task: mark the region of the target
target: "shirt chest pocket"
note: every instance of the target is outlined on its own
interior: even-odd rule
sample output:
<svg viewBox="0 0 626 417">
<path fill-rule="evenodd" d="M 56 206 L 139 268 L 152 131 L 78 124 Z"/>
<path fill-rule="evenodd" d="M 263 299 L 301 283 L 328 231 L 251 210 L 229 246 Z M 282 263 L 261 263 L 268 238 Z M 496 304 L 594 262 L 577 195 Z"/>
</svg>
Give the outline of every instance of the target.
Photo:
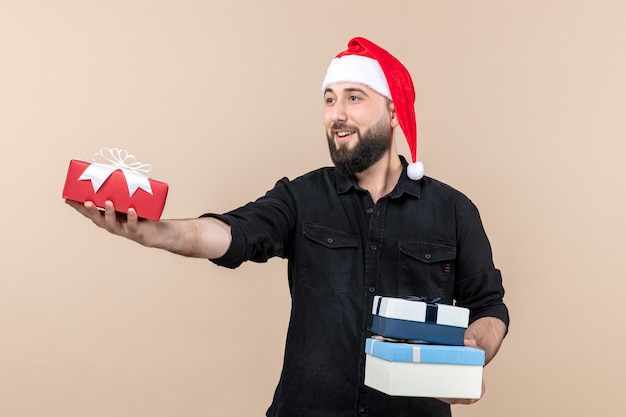
<svg viewBox="0 0 626 417">
<path fill-rule="evenodd" d="M 300 282 L 310 290 L 323 294 L 342 293 L 347 291 L 353 270 L 357 250 L 359 243 L 357 236 L 324 226 L 307 223 L 302 223 L 302 229 L 300 270 L 299 276 Z"/>
<path fill-rule="evenodd" d="M 441 297 L 445 300 L 451 298 L 452 294 L 446 294 L 446 289 L 450 288 L 450 277 L 453 277 L 454 261 L 456 257 L 456 247 L 452 245 L 441 243 L 413 241 L 399 241 L 399 265 L 398 286 L 400 295 L 412 295 L 434 297 Z"/>
</svg>

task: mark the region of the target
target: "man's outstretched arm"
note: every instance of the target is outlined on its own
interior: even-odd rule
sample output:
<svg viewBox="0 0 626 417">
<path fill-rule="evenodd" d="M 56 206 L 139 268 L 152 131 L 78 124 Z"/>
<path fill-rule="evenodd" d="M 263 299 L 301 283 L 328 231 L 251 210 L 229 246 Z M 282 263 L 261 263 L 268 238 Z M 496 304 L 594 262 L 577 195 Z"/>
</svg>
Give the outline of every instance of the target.
<svg viewBox="0 0 626 417">
<path fill-rule="evenodd" d="M 218 258 L 225 254 L 231 243 L 231 231 L 229 225 L 215 218 L 203 218 L 172 220 L 165 219 L 157 221 L 138 218 L 136 211 L 131 208 L 126 216 L 121 216 L 115 212 L 113 202 L 106 201 L 104 211 L 100 210 L 91 202 L 80 203 L 66 199 L 66 203 L 91 220 L 99 227 L 108 231 L 113 234 L 124 237 L 139 243 L 144 246 L 163 249 L 173 253 L 185 256 L 212 259 Z"/>
</svg>

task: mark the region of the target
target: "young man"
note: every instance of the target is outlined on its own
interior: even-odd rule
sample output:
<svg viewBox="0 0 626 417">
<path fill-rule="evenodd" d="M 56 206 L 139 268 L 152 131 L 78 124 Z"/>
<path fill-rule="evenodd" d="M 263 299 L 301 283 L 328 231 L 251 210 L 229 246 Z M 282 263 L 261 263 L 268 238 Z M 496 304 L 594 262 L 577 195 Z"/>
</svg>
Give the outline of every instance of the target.
<svg viewBox="0 0 626 417">
<path fill-rule="evenodd" d="M 288 277 L 292 303 L 282 374 L 267 416 L 395 416 L 450 416 L 450 403 L 471 403 L 475 401 L 392 397 L 364 386 L 364 342 L 371 334 L 371 308 L 374 295 L 441 297 L 443 302 L 468 307 L 472 313 L 464 344 L 485 350 L 487 363 L 497 352 L 509 325 L 500 273 L 493 265 L 491 249 L 476 207 L 461 193 L 423 174 L 422 164 L 416 161 L 417 142 L 414 109 L 414 90 L 410 75 L 404 66 L 385 50 L 364 38 L 354 38 L 329 66 L 322 88 L 325 103 L 324 120 L 330 153 L 335 167 L 316 170 L 293 180 L 282 179 L 263 197 L 224 215 L 206 214 L 197 219 L 152 221 L 140 220 L 132 209 L 125 220 L 117 217 L 112 203 L 108 202 L 103 213 L 91 203 L 67 202 L 100 227 L 143 244 L 187 256 L 208 258 L 219 265 L 234 268 L 248 260 L 262 262 L 275 255 L 288 259 Z M 412 164 L 399 155 L 392 132 L 400 125 L 411 148 Z"/>
</svg>

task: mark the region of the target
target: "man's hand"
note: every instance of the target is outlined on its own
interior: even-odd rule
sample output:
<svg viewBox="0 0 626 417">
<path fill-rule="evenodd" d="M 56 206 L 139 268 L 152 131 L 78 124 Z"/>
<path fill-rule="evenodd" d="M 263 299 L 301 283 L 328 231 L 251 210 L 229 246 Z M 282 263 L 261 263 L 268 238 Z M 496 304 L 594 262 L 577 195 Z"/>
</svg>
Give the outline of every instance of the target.
<svg viewBox="0 0 626 417">
<path fill-rule="evenodd" d="M 485 351 L 485 365 L 491 361 L 499 349 L 506 333 L 506 326 L 501 320 L 494 317 L 484 317 L 475 321 L 466 329 L 464 341 L 465 346 L 481 349 Z M 440 400 L 449 404 L 472 404 L 478 401 L 485 393 L 485 382 L 483 376 L 481 395 L 479 399 L 470 399 L 440 398 Z"/>
<path fill-rule="evenodd" d="M 113 234 L 127 238 L 137 242 L 145 246 L 154 246 L 157 230 L 157 226 L 155 221 L 144 219 L 140 219 L 134 209 L 130 208 L 127 215 L 120 214 L 115 211 L 112 201 L 106 201 L 104 211 L 100 210 L 93 202 L 88 201 L 83 204 L 75 201 L 66 200 L 66 203 L 91 220 L 95 224 Z"/>
<path fill-rule="evenodd" d="M 482 385 L 482 386 L 480 398 L 476 399 L 469 399 L 447 398 L 439 398 L 439 400 L 452 405 L 455 404 L 459 404 L 468 405 L 476 403 L 484 395 L 485 391 L 485 383 L 484 378 L 483 376 Z"/>
<path fill-rule="evenodd" d="M 231 245 L 231 230 L 229 225 L 215 218 L 203 218 L 176 220 L 164 220 L 156 221 L 139 218 L 135 210 L 130 208 L 127 215 L 116 213 L 113 203 L 107 200 L 103 211 L 92 202 L 80 203 L 66 199 L 66 203 L 91 220 L 95 224 L 113 234 L 127 238 L 148 247 L 153 247 L 163 249 L 184 256 L 213 259 L 223 256 Z"/>
<path fill-rule="evenodd" d="M 489 363 L 497 353 L 506 334 L 506 325 L 500 319 L 493 317 L 483 317 L 478 319 L 468 326 L 465 332 L 465 336 L 464 345 L 485 350 L 485 365 Z"/>
</svg>

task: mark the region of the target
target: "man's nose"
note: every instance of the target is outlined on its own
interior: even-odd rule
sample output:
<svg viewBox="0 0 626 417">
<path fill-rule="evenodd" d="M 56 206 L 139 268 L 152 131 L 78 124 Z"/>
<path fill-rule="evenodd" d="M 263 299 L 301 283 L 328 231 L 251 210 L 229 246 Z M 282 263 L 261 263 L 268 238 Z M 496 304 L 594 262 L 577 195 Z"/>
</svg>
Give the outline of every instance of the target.
<svg viewBox="0 0 626 417">
<path fill-rule="evenodd" d="M 345 104 L 344 104 L 340 101 L 336 101 L 334 105 L 333 106 L 331 115 L 332 121 L 336 122 L 337 121 L 344 121 L 347 119 L 346 112 Z"/>
</svg>

